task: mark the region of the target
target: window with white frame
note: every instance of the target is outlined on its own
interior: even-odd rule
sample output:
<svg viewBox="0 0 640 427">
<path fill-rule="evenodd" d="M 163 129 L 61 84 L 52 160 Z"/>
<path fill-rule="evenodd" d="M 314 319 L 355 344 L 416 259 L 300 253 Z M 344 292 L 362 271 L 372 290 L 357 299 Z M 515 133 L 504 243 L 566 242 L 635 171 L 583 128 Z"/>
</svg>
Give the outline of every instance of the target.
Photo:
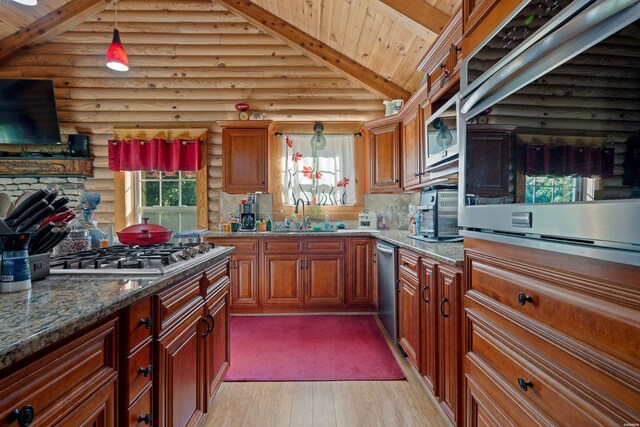
<svg viewBox="0 0 640 427">
<path fill-rule="evenodd" d="M 196 192 L 196 172 L 181 171 L 173 172 L 143 171 L 136 172 L 137 192 L 136 214 L 138 222 L 142 222 L 142 218 L 149 218 L 150 223 L 160 224 L 174 232 L 197 229 Z"/>
<path fill-rule="evenodd" d="M 572 202 L 580 200 L 581 182 L 581 178 L 577 177 L 572 177 L 530 176 L 526 176 L 526 182 L 525 203 L 559 203 Z"/>
<path fill-rule="evenodd" d="M 311 143 L 312 134 L 285 134 L 282 139 L 282 168 L 283 172 L 282 187 L 282 197 L 284 205 L 294 205 L 298 199 L 302 199 L 307 205 L 332 206 L 343 206 L 354 205 L 356 201 L 354 146 L 354 134 L 334 134 L 324 135 L 326 143 L 318 146 Z"/>
</svg>

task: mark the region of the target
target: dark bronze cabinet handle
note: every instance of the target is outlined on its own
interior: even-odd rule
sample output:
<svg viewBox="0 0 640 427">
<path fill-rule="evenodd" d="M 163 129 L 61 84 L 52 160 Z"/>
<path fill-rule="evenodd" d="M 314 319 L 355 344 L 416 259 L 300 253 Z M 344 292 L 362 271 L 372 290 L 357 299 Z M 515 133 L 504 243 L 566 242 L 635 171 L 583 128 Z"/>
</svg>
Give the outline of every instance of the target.
<svg viewBox="0 0 640 427">
<path fill-rule="evenodd" d="M 440 65 L 440 69 L 444 69 L 446 68 L 446 64 L 442 63 Z"/>
<path fill-rule="evenodd" d="M 149 377 L 151 374 L 152 370 L 152 366 L 151 364 L 146 367 L 147 368 L 141 367 L 138 370 L 138 374 L 143 374 L 145 378 L 146 377 Z"/>
<path fill-rule="evenodd" d="M 215 325 L 215 320 L 212 314 L 210 313 L 209 313 L 205 316 L 208 317 L 206 318 L 211 320 L 211 327 L 208 331 L 209 333 L 213 332 Z"/>
<path fill-rule="evenodd" d="M 427 285 L 425 285 L 422 290 L 421 295 L 422 293 L 422 298 L 425 303 L 428 303 L 429 301 L 430 300 L 426 298 L 426 292 L 429 288 L 429 286 Z"/>
<path fill-rule="evenodd" d="M 524 306 L 527 302 L 531 303 L 533 302 L 533 298 L 529 295 L 525 295 L 523 292 L 519 292 L 517 297 L 519 305 Z"/>
<path fill-rule="evenodd" d="M 153 317 L 149 316 L 145 319 L 140 319 L 138 323 L 138 326 L 144 325 L 147 329 L 151 329 L 152 325 L 152 318 Z"/>
<path fill-rule="evenodd" d="M 456 45 L 455 47 L 455 51 L 457 52 L 461 52 L 462 50 L 462 48 L 461 47 Z"/>
<path fill-rule="evenodd" d="M 373 261 L 372 261 L 374 264 L 377 263 L 377 253 L 375 252 L 373 252 Z"/>
<path fill-rule="evenodd" d="M 209 327 L 209 323 L 206 317 L 200 318 L 200 320 L 202 323 L 203 321 L 206 326 L 206 331 L 200 335 L 203 337 L 205 337 L 209 334 L 210 330 Z"/>
<path fill-rule="evenodd" d="M 396 286 L 398 294 L 399 292 L 400 294 L 402 290 L 401 287 L 401 279 L 397 279 L 396 282 Z"/>
<path fill-rule="evenodd" d="M 533 388 L 533 383 L 529 380 L 530 381 L 526 381 L 522 378 L 520 376 L 517 380 L 520 388 L 523 392 L 526 392 L 529 388 Z"/>
<path fill-rule="evenodd" d="M 26 405 L 20 410 L 16 408 L 9 415 L 6 422 L 10 424 L 17 420 L 19 426 L 24 427 L 29 426 L 33 421 L 35 417 L 35 412 L 34 408 L 30 405 Z"/>
<path fill-rule="evenodd" d="M 445 318 L 448 317 L 448 314 L 444 312 L 444 304 L 449 301 L 446 297 L 443 297 L 440 304 L 440 311 L 441 315 Z"/>
<path fill-rule="evenodd" d="M 138 421 L 139 423 L 144 422 L 145 425 L 151 425 L 151 415 L 152 414 L 148 413 L 147 414 L 143 416 L 141 414 L 138 418 Z"/>
</svg>

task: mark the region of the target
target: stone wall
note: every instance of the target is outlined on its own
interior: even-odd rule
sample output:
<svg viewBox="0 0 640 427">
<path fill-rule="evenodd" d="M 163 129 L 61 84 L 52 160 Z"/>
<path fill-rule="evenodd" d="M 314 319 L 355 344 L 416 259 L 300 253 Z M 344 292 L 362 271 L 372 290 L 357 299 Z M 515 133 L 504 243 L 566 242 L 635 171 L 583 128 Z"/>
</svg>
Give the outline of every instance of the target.
<svg viewBox="0 0 640 427">
<path fill-rule="evenodd" d="M 85 190 L 86 182 L 86 178 L 82 177 L 56 177 L 49 176 L 45 177 L 6 177 L 0 178 L 0 192 L 6 192 L 14 201 L 25 192 L 37 190 L 43 188 L 56 188 L 64 195 L 68 197 L 71 201 L 69 205 L 73 206 L 77 205 L 78 197 L 79 193 Z"/>
</svg>

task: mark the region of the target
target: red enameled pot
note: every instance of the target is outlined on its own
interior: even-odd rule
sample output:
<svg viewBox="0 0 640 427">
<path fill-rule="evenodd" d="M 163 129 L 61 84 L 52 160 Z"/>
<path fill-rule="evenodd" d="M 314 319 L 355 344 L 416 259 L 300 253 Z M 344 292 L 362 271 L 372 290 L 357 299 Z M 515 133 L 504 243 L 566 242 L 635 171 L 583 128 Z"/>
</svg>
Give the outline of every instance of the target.
<svg viewBox="0 0 640 427">
<path fill-rule="evenodd" d="M 173 232 L 158 224 L 148 224 L 148 218 L 143 218 L 144 224 L 135 224 L 125 228 L 117 233 L 120 243 L 128 245 L 139 245 L 143 246 L 164 243 L 170 240 Z"/>
</svg>

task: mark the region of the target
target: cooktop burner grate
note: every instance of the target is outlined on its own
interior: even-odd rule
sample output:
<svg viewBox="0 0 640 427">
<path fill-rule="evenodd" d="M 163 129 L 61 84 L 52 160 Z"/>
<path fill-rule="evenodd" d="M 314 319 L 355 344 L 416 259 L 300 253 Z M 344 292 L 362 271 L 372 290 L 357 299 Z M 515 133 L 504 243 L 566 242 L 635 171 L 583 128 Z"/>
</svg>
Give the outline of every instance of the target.
<svg viewBox="0 0 640 427">
<path fill-rule="evenodd" d="M 51 271 L 62 270 L 131 270 L 152 270 L 161 272 L 163 268 L 169 266 L 183 262 L 209 252 L 214 244 L 186 243 L 175 244 L 166 243 L 149 246 L 134 246 L 120 245 L 79 252 L 62 256 L 53 257 L 50 262 Z"/>
</svg>

